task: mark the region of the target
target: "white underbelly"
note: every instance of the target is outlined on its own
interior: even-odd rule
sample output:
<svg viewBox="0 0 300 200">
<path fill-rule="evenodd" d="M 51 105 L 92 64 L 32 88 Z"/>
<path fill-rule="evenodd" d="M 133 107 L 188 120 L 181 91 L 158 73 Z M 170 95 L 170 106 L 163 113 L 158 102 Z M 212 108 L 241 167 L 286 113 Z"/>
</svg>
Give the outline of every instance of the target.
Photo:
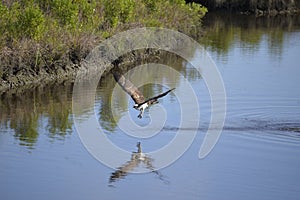
<svg viewBox="0 0 300 200">
<path fill-rule="evenodd" d="M 148 106 L 148 104 L 146 102 L 144 105 L 143 103 L 140 107 L 140 109 L 141 109 L 145 110 Z"/>
</svg>

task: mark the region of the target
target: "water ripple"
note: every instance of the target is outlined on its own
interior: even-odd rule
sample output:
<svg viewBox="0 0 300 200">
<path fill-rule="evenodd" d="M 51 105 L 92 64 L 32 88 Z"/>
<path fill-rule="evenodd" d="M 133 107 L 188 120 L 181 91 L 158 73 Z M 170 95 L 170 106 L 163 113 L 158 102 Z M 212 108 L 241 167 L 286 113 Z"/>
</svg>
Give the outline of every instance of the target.
<svg viewBox="0 0 300 200">
<path fill-rule="evenodd" d="M 226 125 L 223 127 L 223 131 L 237 131 L 241 132 L 256 131 L 260 131 L 262 132 L 266 131 L 270 131 L 288 133 L 294 133 L 291 135 L 295 136 L 300 137 L 300 123 L 296 122 L 271 122 L 267 121 L 249 120 L 245 120 L 243 124 L 237 125 Z M 177 127 L 167 126 L 163 128 L 163 131 L 179 131 L 177 130 L 193 131 L 197 130 L 202 132 L 207 130 L 208 125 L 203 125 L 197 128 L 191 127 Z"/>
</svg>

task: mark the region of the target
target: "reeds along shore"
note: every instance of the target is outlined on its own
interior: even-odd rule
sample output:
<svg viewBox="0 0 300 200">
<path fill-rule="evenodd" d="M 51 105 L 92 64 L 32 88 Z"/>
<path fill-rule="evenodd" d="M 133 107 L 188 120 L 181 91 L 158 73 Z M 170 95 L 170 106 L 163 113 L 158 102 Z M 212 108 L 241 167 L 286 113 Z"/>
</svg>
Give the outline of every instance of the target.
<svg viewBox="0 0 300 200">
<path fill-rule="evenodd" d="M 50 1 L 38 0 L 4 0 L 0 4 L 0 91 L 4 89 L 16 88 L 36 82 L 45 82 L 57 79 L 62 79 L 66 78 L 80 67 L 80 64 L 94 47 L 107 38 L 121 31 L 139 27 L 162 27 L 174 29 L 188 34 L 201 24 L 201 19 L 207 11 L 205 7 L 194 3 L 186 4 L 185 0 L 96 0 L 87 1 L 85 0 L 54 0 Z"/>
<path fill-rule="evenodd" d="M 253 13 L 259 15 L 268 15 L 287 14 L 291 14 L 298 13 L 300 9 L 300 0 L 187 0 L 187 2 L 193 2 L 200 3 L 207 7 L 209 11 L 216 10 L 224 10 L 236 12 L 241 12 L 245 14 L 249 14 Z"/>
</svg>

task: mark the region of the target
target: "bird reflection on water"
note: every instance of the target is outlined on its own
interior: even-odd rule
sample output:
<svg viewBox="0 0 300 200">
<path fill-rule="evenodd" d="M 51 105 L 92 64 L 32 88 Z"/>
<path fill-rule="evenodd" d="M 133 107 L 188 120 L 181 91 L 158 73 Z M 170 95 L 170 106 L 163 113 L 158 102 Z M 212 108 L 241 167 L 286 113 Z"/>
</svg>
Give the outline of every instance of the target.
<svg viewBox="0 0 300 200">
<path fill-rule="evenodd" d="M 109 186 L 114 186 L 113 183 L 121 179 L 124 179 L 129 173 L 133 173 L 134 172 L 136 168 L 140 166 L 140 164 L 143 164 L 145 168 L 146 168 L 150 171 L 149 172 L 156 174 L 156 176 L 166 184 L 168 184 L 169 183 L 163 175 L 158 171 L 155 168 L 152 164 L 153 160 L 152 158 L 148 156 L 144 153 L 143 154 L 141 144 L 139 141 L 136 146 L 137 146 L 138 150 L 136 152 L 132 152 L 131 159 L 123 165 L 118 168 L 117 170 L 112 173 L 109 179 Z"/>
</svg>

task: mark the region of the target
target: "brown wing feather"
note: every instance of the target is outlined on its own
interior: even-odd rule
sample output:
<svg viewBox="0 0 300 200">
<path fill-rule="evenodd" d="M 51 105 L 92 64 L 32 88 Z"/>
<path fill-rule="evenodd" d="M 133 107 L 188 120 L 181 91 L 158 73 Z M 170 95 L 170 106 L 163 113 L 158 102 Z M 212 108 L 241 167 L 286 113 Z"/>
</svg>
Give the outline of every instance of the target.
<svg viewBox="0 0 300 200">
<path fill-rule="evenodd" d="M 125 92 L 129 94 L 136 104 L 144 103 L 145 99 L 143 95 L 138 89 L 136 86 L 135 86 L 128 80 L 119 72 L 117 71 L 113 71 L 115 72 L 112 72 L 114 77 L 117 82 L 122 88 Z"/>
</svg>

